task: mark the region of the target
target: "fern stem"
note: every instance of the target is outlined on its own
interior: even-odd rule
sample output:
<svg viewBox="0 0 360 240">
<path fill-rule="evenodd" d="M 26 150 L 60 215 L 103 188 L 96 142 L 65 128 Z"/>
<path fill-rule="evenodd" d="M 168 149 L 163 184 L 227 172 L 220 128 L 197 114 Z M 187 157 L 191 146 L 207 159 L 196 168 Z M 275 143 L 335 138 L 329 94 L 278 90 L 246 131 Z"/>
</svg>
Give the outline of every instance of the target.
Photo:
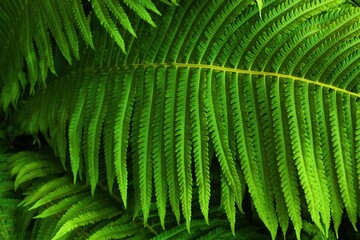
<svg viewBox="0 0 360 240">
<path fill-rule="evenodd" d="M 160 234 L 154 229 L 146 222 L 143 223 L 145 223 L 144 226 L 148 229 L 150 229 L 148 230 L 157 236 Z M 139 218 L 143 221 L 144 221 L 143 218 Z"/>
<path fill-rule="evenodd" d="M 302 77 L 294 76 L 286 73 L 270 72 L 253 70 L 239 69 L 229 67 L 209 65 L 208 64 L 186 63 L 175 62 L 171 63 L 159 62 L 161 63 L 139 64 L 134 64 L 115 66 L 105 67 L 101 67 L 101 71 L 112 70 L 116 70 L 133 68 L 164 67 L 189 68 L 193 68 L 206 69 L 225 72 L 242 74 L 253 75 L 265 76 L 272 77 L 276 77 L 280 79 L 290 79 L 295 81 L 299 81 L 307 84 L 311 84 L 319 86 L 324 88 L 331 89 L 337 92 L 344 93 L 356 97 L 360 98 L 360 94 L 344 89 L 338 87 L 327 83 L 321 82 L 317 79 L 309 79 Z M 93 67 L 89 71 L 93 72 L 97 70 Z"/>
<path fill-rule="evenodd" d="M 102 183 L 98 183 L 98 185 L 101 189 L 107 193 L 109 193 L 110 196 L 114 199 L 121 204 L 122 207 L 124 207 L 124 205 L 122 199 L 118 196 L 113 193 L 110 193 L 107 186 L 103 185 Z"/>
</svg>

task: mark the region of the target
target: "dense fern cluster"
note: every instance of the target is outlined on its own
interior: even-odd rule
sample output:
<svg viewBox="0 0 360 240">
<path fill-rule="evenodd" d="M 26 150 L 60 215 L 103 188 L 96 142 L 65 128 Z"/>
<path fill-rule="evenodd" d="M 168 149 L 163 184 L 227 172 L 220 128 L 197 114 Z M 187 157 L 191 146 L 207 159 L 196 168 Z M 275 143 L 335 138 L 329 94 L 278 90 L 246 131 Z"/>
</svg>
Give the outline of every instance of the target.
<svg viewBox="0 0 360 240">
<path fill-rule="evenodd" d="M 8 185 L 25 194 L 22 200 L 19 194 L 13 196 L 21 207 L 13 209 L 27 215 L 27 219 L 36 218 L 22 230 L 36 239 L 112 239 L 125 238 L 138 239 L 165 239 L 170 238 L 213 239 L 243 236 L 256 239 L 265 237 L 264 226 L 270 233 L 271 238 L 282 237 L 302 239 L 336 238 L 341 221 L 349 221 L 356 230 L 360 203 L 360 92 L 359 69 L 360 8 L 345 0 L 261 1 L 184 0 L 167 2 L 102 0 L 53 2 L 41 3 L 17 0 L 0 3 L 3 21 L 0 25 L 0 43 L 11 60 L 1 59 L 2 93 L 0 101 L 4 109 L 17 102 L 18 111 L 7 110 L 8 118 L 21 134 L 39 135 L 42 145 L 48 144 L 54 153 L 34 152 L 17 152 L 6 160 L 11 166 L 4 175 Z M 57 75 L 47 75 L 48 69 Z M 6 188 L 6 194 L 16 194 Z M 9 19 L 17 19 L 12 25 Z M 14 24 L 20 25 L 15 32 Z"/>
</svg>

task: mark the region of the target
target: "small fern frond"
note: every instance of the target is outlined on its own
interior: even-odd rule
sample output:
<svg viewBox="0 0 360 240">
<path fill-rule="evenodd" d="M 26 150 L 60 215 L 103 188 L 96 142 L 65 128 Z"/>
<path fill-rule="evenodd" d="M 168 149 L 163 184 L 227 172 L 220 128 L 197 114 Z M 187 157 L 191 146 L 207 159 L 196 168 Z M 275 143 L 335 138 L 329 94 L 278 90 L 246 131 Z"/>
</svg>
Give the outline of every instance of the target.
<svg viewBox="0 0 360 240">
<path fill-rule="evenodd" d="M 116 109 L 116 113 L 114 122 L 115 126 L 113 134 L 114 136 L 114 161 L 116 176 L 121 196 L 126 209 L 127 203 L 128 177 L 127 162 L 127 153 L 129 134 L 130 123 L 131 117 L 130 117 L 132 110 L 135 96 L 134 85 L 132 79 L 134 72 L 129 71 L 125 75 L 125 80 L 121 87 L 121 96 L 127 96 L 123 98 L 122 97 L 119 103 L 113 103 L 117 105 Z M 111 152 L 108 154 L 112 154 Z"/>
<path fill-rule="evenodd" d="M 116 216 L 116 208 L 112 208 L 108 207 L 99 211 L 94 211 L 96 212 L 89 211 L 85 213 L 75 217 L 70 220 L 69 220 L 63 224 L 56 234 L 52 239 L 55 240 L 60 238 L 66 234 L 71 231 L 73 231 L 77 228 L 83 226 L 106 219 Z"/>
<path fill-rule="evenodd" d="M 85 14 L 84 9 L 82 5 L 81 0 L 73 0 L 75 1 L 71 1 L 71 4 L 67 4 L 65 5 L 70 7 L 69 11 L 71 8 L 73 15 L 73 17 L 77 25 L 77 27 L 85 42 L 86 43 L 93 49 L 94 49 L 94 45 L 90 28 L 87 17 Z"/>
<path fill-rule="evenodd" d="M 175 113 L 177 97 L 176 90 L 177 85 L 176 68 L 167 68 L 167 76 L 169 77 L 169 81 L 167 81 L 166 92 L 164 92 L 165 96 L 164 117 L 164 145 L 166 164 L 166 172 L 167 176 L 169 201 L 178 223 L 180 219 L 180 213 L 179 208 L 180 204 L 180 200 L 178 196 L 180 195 L 179 182 L 176 167 L 175 158 L 176 160 L 175 145 L 173 134 L 175 131 Z"/>
<path fill-rule="evenodd" d="M 88 195 L 87 193 L 81 193 L 63 199 L 42 211 L 41 214 L 38 215 L 34 218 L 46 218 L 66 210 L 76 203 L 78 202 Z M 74 193 L 69 193 L 72 194 Z"/>
<path fill-rule="evenodd" d="M 153 83 L 154 69 L 150 68 L 144 76 L 145 73 L 140 68 L 139 75 L 144 77 L 144 81 L 145 82 L 138 84 L 138 88 L 137 92 L 143 92 L 137 96 L 135 100 L 140 103 L 137 108 L 134 109 L 134 111 L 139 111 L 139 117 L 140 115 L 139 124 L 139 134 L 137 144 L 138 142 L 138 154 L 139 158 L 138 163 L 139 175 L 140 193 L 140 197 L 141 205 L 144 216 L 144 224 L 146 223 L 150 209 L 151 200 L 152 192 L 152 180 L 153 166 L 151 156 L 152 142 L 153 134 L 153 130 L 151 124 L 153 116 L 153 112 L 152 112 L 154 101 L 154 81 Z"/>
<path fill-rule="evenodd" d="M 221 204 L 227 216 L 233 235 L 235 235 L 236 211 L 235 199 L 234 194 L 226 180 L 225 176 L 222 173 L 221 178 Z"/>
<path fill-rule="evenodd" d="M 55 191 L 65 185 L 65 186 L 69 184 L 68 178 L 64 177 L 60 177 L 62 178 L 56 178 L 49 181 L 44 184 L 43 184 L 36 188 L 34 193 L 25 197 L 20 203 L 19 205 L 22 206 L 27 206 L 34 203 L 40 199 L 44 197 L 50 192 Z"/>
<path fill-rule="evenodd" d="M 104 227 L 93 234 L 87 239 L 91 240 L 98 240 L 119 239 L 123 239 L 129 236 L 135 235 L 136 234 L 140 231 L 142 227 L 135 223 L 125 223 L 117 225 L 112 224 L 112 226 L 108 226 Z"/>
<path fill-rule="evenodd" d="M 71 163 L 71 169 L 74 175 L 74 183 L 76 183 L 79 168 L 81 164 L 82 160 L 82 155 L 80 152 L 81 147 L 82 131 L 83 126 L 84 122 L 82 115 L 84 111 L 84 106 L 87 94 L 87 86 L 89 78 L 88 81 L 84 81 L 82 85 L 79 93 L 78 93 L 76 102 L 74 106 L 74 110 L 70 117 L 68 134 L 69 148 Z"/>
<path fill-rule="evenodd" d="M 46 159 L 50 156 L 40 155 L 25 151 L 14 154 L 10 156 L 8 161 L 12 163 L 13 167 L 10 171 L 11 175 L 16 175 L 15 182 L 14 181 L 15 190 L 21 185 L 29 182 L 35 179 L 51 175 L 56 175 L 62 172 L 64 170 L 58 168 L 58 164 L 56 163 L 50 162 Z"/>
<path fill-rule="evenodd" d="M 211 188 L 210 185 L 210 170 L 209 138 L 208 128 L 207 121 L 207 116 L 204 105 L 203 106 L 205 95 L 205 81 L 201 81 L 200 70 L 191 71 L 190 94 L 190 106 L 189 106 L 191 122 L 191 130 L 193 149 L 196 180 L 196 185 L 198 186 L 199 192 L 200 207 L 203 214 L 206 222 L 208 222 L 208 217 L 210 197 Z"/>
<path fill-rule="evenodd" d="M 93 0 L 95 1 L 91 1 L 91 3 L 95 13 L 104 27 L 110 34 L 111 36 L 124 52 L 126 52 L 125 48 L 125 44 L 123 38 L 120 33 L 117 29 L 116 25 L 112 19 L 104 2 L 100 0 Z"/>
<path fill-rule="evenodd" d="M 88 167 L 88 175 L 90 179 L 90 184 L 92 188 L 92 194 L 94 194 L 95 188 L 97 184 L 99 177 L 99 159 L 100 143 L 103 124 L 106 113 L 106 107 L 103 111 L 103 104 L 105 96 L 106 81 L 100 81 L 94 89 L 94 92 L 96 92 L 96 95 L 87 95 L 91 98 L 88 99 L 94 99 L 95 103 L 92 108 L 89 109 L 89 114 L 85 115 L 84 129 L 87 129 L 88 131 L 84 133 L 84 138 L 88 139 L 84 140 L 86 148 L 87 146 L 87 151 L 84 151 L 85 155 L 84 157 L 87 159 Z M 95 84 L 97 83 L 93 81 Z M 86 120 L 89 119 L 89 121 Z"/>
<path fill-rule="evenodd" d="M 45 4 L 44 2 L 44 7 L 43 11 L 44 17 L 48 22 L 47 27 L 54 37 L 55 40 L 60 50 L 67 61 L 71 64 L 72 61 L 70 53 L 70 49 L 69 45 L 71 44 L 71 40 L 72 38 L 76 38 L 76 35 L 70 37 L 70 41 L 67 40 L 64 31 L 62 31 L 63 27 L 65 28 L 66 30 L 66 25 L 62 23 L 62 19 L 59 14 L 60 13 L 60 9 L 58 10 L 55 4 L 54 4 L 50 2 L 46 2 Z M 74 51 L 75 56 L 77 55 L 76 51 L 75 53 Z M 31 23 L 30 19 L 27 20 Z M 28 29 L 32 29 L 29 26 Z"/>
<path fill-rule="evenodd" d="M 70 207 L 61 217 L 58 221 L 56 225 L 52 230 L 52 239 L 57 239 L 72 231 L 76 230 L 80 226 L 90 225 L 96 222 L 98 222 L 104 219 L 108 219 L 121 213 L 119 210 L 114 204 L 109 204 L 104 198 L 100 197 L 94 199 L 89 196 L 84 198 L 75 204 Z"/>
<path fill-rule="evenodd" d="M 20 236 L 21 233 L 16 233 L 16 227 L 17 205 L 20 201 L 14 193 L 14 188 L 12 180 L 11 182 L 10 168 L 7 161 L 8 155 L 1 153 L 0 156 L 0 216 L 0 238 L 6 240 L 14 239 Z"/>
<path fill-rule="evenodd" d="M 38 208 L 53 201 L 63 198 L 69 195 L 72 195 L 76 193 L 82 192 L 85 189 L 82 187 L 70 185 L 66 185 L 64 186 L 59 188 L 53 191 L 49 191 L 47 195 L 44 196 L 38 200 L 34 203 L 32 205 L 29 209 L 30 210 Z"/>
<path fill-rule="evenodd" d="M 160 13 L 157 9 L 153 2 L 150 0 L 138 0 L 132 1 L 128 0 L 124 0 L 124 3 L 131 9 L 135 12 L 144 20 L 154 27 L 156 27 L 156 25 L 153 21 L 150 15 L 147 10 L 150 10 L 155 13 L 160 15 Z"/>
<path fill-rule="evenodd" d="M 165 76 L 166 72 L 166 68 L 159 68 L 156 72 L 156 79 L 155 83 L 156 85 L 155 108 L 154 118 L 153 125 L 153 131 L 154 135 L 153 140 L 153 150 L 152 154 L 154 167 L 153 165 L 154 172 L 153 173 L 154 179 L 154 183 L 156 199 L 156 203 L 161 224 L 163 229 L 165 229 L 165 223 L 166 209 L 168 198 L 168 192 L 167 181 L 163 180 L 167 178 L 166 172 L 167 172 L 166 166 L 165 151 L 164 153 L 165 146 L 160 143 L 164 142 L 164 131 L 163 127 L 161 123 L 164 122 L 165 92 L 166 84 L 162 80 Z"/>
<path fill-rule="evenodd" d="M 62 172 L 62 168 L 60 170 L 56 164 L 53 165 L 46 161 L 36 161 L 38 162 L 33 162 L 30 164 L 28 164 L 21 169 L 17 175 L 15 182 L 15 190 L 22 184 L 26 182 L 28 182 L 35 179 L 36 178 L 43 177 L 48 175 L 55 174 Z"/>
<path fill-rule="evenodd" d="M 179 100 L 176 105 L 175 122 L 175 128 L 174 137 L 175 143 L 176 161 L 179 184 L 181 204 L 182 204 L 183 213 L 186 223 L 187 229 L 190 234 L 191 209 L 192 201 L 192 173 L 191 144 L 189 106 L 189 86 L 190 81 L 187 81 L 188 77 L 188 73 L 189 69 L 182 69 L 185 71 L 179 71 L 178 79 L 178 83 L 176 95 Z"/>
<path fill-rule="evenodd" d="M 136 34 L 125 12 L 119 2 L 115 0 L 110 0 L 112 1 L 106 1 L 105 3 L 109 9 L 115 16 L 121 25 L 135 37 L 136 37 Z"/>
</svg>

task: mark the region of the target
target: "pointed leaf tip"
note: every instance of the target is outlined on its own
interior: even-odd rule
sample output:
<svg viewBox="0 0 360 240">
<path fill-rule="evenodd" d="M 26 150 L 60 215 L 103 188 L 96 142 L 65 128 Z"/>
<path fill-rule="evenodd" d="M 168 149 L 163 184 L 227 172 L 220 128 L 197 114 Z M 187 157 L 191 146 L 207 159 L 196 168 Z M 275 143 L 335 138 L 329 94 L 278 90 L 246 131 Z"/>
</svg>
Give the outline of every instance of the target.
<svg viewBox="0 0 360 240">
<path fill-rule="evenodd" d="M 261 12 L 263 7 L 263 1 L 261 0 L 256 0 L 257 6 L 258 4 L 260 19 L 262 15 L 261 16 Z"/>
</svg>

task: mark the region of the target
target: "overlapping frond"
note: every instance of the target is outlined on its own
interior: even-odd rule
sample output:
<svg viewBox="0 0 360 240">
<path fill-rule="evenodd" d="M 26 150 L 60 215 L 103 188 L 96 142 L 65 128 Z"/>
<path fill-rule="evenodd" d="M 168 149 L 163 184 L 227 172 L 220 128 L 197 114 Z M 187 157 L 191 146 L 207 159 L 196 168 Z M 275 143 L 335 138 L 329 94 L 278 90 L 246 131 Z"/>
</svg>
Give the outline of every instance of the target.
<svg viewBox="0 0 360 240">
<path fill-rule="evenodd" d="M 0 238 L 6 240 L 19 239 L 23 239 L 30 234 L 28 227 L 33 216 L 33 212 L 17 207 L 21 200 L 21 195 L 15 192 L 14 181 L 11 177 L 11 163 L 10 154 L 1 153 L 0 156 Z"/>
<path fill-rule="evenodd" d="M 159 223 L 155 205 L 150 207 L 147 224 L 143 226 L 143 217 L 132 217 L 133 211 L 124 209 L 118 196 L 108 192 L 103 182 L 99 183 L 100 189 L 93 198 L 91 194 L 91 187 L 87 184 L 80 182 L 74 185 L 70 175 L 63 171 L 60 178 L 44 168 L 44 177 L 39 177 L 37 181 L 30 180 L 19 186 L 18 191 L 28 194 L 23 202 L 31 208 L 23 211 L 35 213 L 32 232 L 27 234 L 34 239 L 127 239 L 170 239 L 175 238 L 192 239 L 193 235 L 188 234 L 186 222 L 178 226 L 173 214 L 167 214 L 166 231 Z M 198 237 L 207 238 L 214 238 L 221 233 L 225 236 L 232 236 L 226 218 L 220 214 L 222 209 L 217 207 L 209 211 L 210 221 L 205 223 L 199 208 L 194 210 L 192 229 L 192 233 Z M 56 164 L 61 169 L 59 162 L 52 156 L 39 152 L 20 152 L 7 159 L 13 161 L 11 167 L 17 169 L 19 164 L 23 167 L 31 168 L 32 163 L 37 162 L 37 157 L 42 157 L 49 165 Z M 255 240 L 257 236 L 266 239 L 266 235 L 262 233 L 264 227 L 257 223 L 250 225 L 244 220 L 245 214 L 237 215 L 238 221 L 238 229 L 237 234 L 242 234 L 248 232 L 252 234 Z M 58 195 L 62 188 L 73 189 L 62 195 Z M 23 164 L 20 160 L 27 156 L 27 164 Z M 25 235 L 16 239 L 27 239 Z M 171 207 L 167 203 L 166 208 Z M 10 181 L 10 185 L 14 183 Z"/>
<path fill-rule="evenodd" d="M 122 29 L 129 31 L 132 35 L 137 36 L 129 17 L 131 11 L 151 25 L 156 26 L 152 19 L 150 12 L 161 14 L 151 0 L 141 1 L 93 0 L 88 3 L 81 0 L 68 0 L 60 2 L 54 1 L 30 1 L 16 0 L 14 1 L 2 1 L 0 5 L 1 19 L 1 30 L 0 43 L 3 56 L 0 62 L 1 84 L 2 89 L 0 101 L 1 106 L 6 109 L 12 103 L 16 103 L 19 97 L 26 87 L 30 86 L 30 93 L 34 93 L 35 88 L 39 85 L 44 86 L 50 69 L 55 75 L 56 71 L 54 60 L 55 51 L 51 41 L 54 41 L 66 61 L 71 64 L 74 58 L 79 60 L 79 50 L 80 38 L 94 50 L 94 43 L 90 26 L 90 15 L 94 15 L 121 49 L 126 53 L 126 48 L 123 36 Z"/>
<path fill-rule="evenodd" d="M 8 156 L 4 154 L 0 154 L 0 185 L 1 183 L 0 192 L 0 238 L 9 240 L 17 237 L 16 228 L 16 218 L 15 218 L 17 210 L 17 205 L 20 200 L 16 198 L 16 197 L 13 191 L 14 187 L 10 177 L 10 168 L 8 165 L 6 160 Z"/>
<path fill-rule="evenodd" d="M 93 194 L 99 182 L 99 172 L 106 170 L 109 191 L 113 191 L 113 182 L 116 177 L 120 197 L 126 208 L 131 193 L 142 212 L 145 227 L 154 202 L 163 228 L 169 211 L 166 207 L 168 202 L 177 222 L 184 216 L 187 232 L 200 222 L 192 222 L 195 195 L 206 223 L 212 220 L 208 217 L 212 192 L 211 183 L 220 186 L 221 205 L 227 215 L 232 231 L 236 234 L 236 210 L 241 208 L 246 185 L 258 215 L 275 239 L 279 225 L 285 236 L 291 222 L 299 239 L 303 226 L 302 215 L 305 211 L 322 234 L 329 236 L 331 220 L 336 234 L 344 209 L 354 227 L 357 223 L 359 191 L 359 110 L 360 85 L 357 78 L 360 69 L 356 63 L 360 55 L 358 49 L 360 9 L 340 0 L 312 1 L 263 1 L 261 16 L 253 1 L 182 1 L 180 7 L 168 7 L 163 17 L 153 20 L 158 28 L 147 28 L 139 19 L 134 18 L 134 28 L 137 33 L 137 40 L 130 32 L 124 33 L 123 40 L 129 46 L 128 55 L 124 55 L 113 39 L 94 22 L 94 40 L 97 52 L 80 55 L 85 61 L 76 64 L 61 76 L 62 81 L 55 81 L 26 103 L 19 116 L 23 129 L 34 134 L 41 130 L 65 165 L 70 165 L 75 179 L 83 175 L 89 183 Z M 210 168 L 219 167 L 219 176 L 211 180 Z M 57 143 L 64 140 L 67 135 L 68 146 L 57 147 Z M 50 109 L 57 109 L 59 118 Z"/>
</svg>

